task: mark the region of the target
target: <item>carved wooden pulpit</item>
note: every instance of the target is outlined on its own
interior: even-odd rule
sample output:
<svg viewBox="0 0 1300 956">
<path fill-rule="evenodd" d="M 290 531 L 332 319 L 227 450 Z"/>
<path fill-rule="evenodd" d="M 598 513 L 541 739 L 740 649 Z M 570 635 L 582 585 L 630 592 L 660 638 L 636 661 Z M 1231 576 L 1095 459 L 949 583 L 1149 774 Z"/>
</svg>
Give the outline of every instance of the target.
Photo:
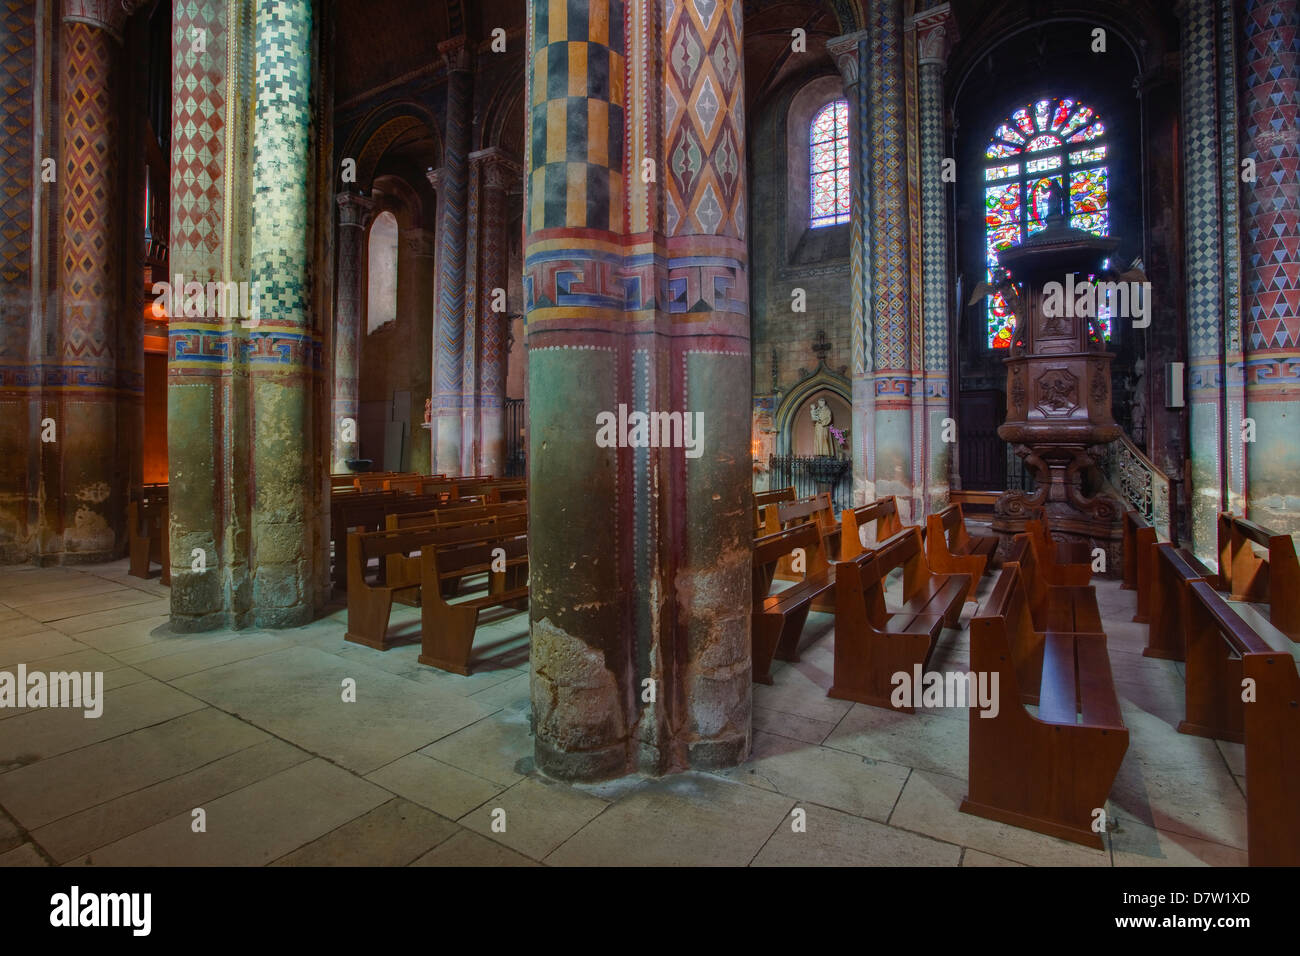
<svg viewBox="0 0 1300 956">
<path fill-rule="evenodd" d="M 1009 358 L 1003 360 L 1007 368 L 1007 416 L 997 432 L 1035 474 L 1037 485 L 1035 492 L 1008 490 L 996 501 L 993 527 L 1001 536 L 1003 554 L 1030 518 L 1045 516 L 1055 536 L 1107 550 L 1109 567 L 1117 565 L 1123 507 L 1113 496 L 1087 491 L 1090 485 L 1099 486 L 1097 461 L 1105 445 L 1121 436 L 1111 408 L 1111 356 L 1092 308 L 1076 308 L 1073 299 L 1062 295 L 1060 289 L 1090 288 L 1090 277 L 1108 274 L 1105 262 L 1119 241 L 1068 227 L 1064 191 L 1053 183 L 1046 227 L 1019 245 L 1000 252 L 998 261 L 1008 274 L 999 288 L 1017 319 Z M 1049 297 L 1043 289 L 1051 283 L 1061 284 Z"/>
</svg>

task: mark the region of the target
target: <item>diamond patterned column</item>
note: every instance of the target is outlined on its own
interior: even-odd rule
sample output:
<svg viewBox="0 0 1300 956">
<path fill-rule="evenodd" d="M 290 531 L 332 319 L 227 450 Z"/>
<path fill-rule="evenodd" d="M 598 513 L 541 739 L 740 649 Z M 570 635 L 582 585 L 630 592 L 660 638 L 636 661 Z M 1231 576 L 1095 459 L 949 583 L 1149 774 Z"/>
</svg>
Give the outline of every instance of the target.
<svg viewBox="0 0 1300 956">
<path fill-rule="evenodd" d="M 308 436 L 312 433 L 311 395 L 313 344 L 308 314 L 308 248 L 310 145 L 312 69 L 312 9 L 310 0 L 256 0 L 256 102 L 253 163 L 252 277 L 259 294 L 261 316 L 248 341 L 254 420 L 252 544 L 253 621 L 259 626 L 294 626 L 306 623 L 312 617 L 313 536 L 307 520 L 310 498 L 308 457 L 316 452 Z"/>
<path fill-rule="evenodd" d="M 336 323 L 334 349 L 333 419 L 332 423 L 333 445 L 331 470 L 335 473 L 347 473 L 346 460 L 359 458 L 359 408 L 358 373 L 361 347 L 364 334 L 362 300 L 365 232 L 374 214 L 374 203 L 369 199 L 354 193 L 344 193 L 337 196 L 338 214 L 338 273 Z M 352 421 L 354 441 L 344 442 L 344 419 Z"/>
<path fill-rule="evenodd" d="M 927 455 L 923 494 L 926 514 L 946 508 L 948 500 L 951 443 L 942 440 L 943 420 L 949 416 L 949 317 L 950 313 L 949 260 L 946 188 L 942 178 L 942 165 L 945 154 L 945 116 L 943 78 L 949 49 L 956 40 L 955 27 L 949 4 L 945 3 L 917 15 L 912 22 L 917 35 L 919 138 L 920 145 L 923 339 L 923 365 L 920 376 L 924 389 L 925 422 L 922 443 Z"/>
<path fill-rule="evenodd" d="M 473 81 L 465 39 L 460 37 L 438 45 L 447 65 L 447 108 L 440 204 L 442 222 L 439 247 L 438 312 L 433 354 L 433 409 L 434 473 L 461 474 L 464 337 L 468 163 L 472 115 Z"/>
<path fill-rule="evenodd" d="M 1294 0 L 1246 0 L 1242 20 L 1241 156 L 1255 159 L 1257 182 L 1241 184 L 1244 219 L 1244 307 L 1247 413 L 1256 423 L 1256 442 L 1246 445 L 1250 517 L 1277 532 L 1300 532 L 1300 442 L 1296 441 L 1300 419 L 1300 198 L 1297 114 L 1300 110 L 1300 13 Z"/>
</svg>

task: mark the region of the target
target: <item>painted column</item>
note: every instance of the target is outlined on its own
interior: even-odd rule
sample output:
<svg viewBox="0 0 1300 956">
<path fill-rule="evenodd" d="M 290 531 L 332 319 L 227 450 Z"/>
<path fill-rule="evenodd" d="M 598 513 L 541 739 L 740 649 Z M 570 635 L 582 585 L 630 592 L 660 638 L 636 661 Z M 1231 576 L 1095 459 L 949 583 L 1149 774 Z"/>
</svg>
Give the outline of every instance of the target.
<svg viewBox="0 0 1300 956">
<path fill-rule="evenodd" d="M 362 296 L 366 230 L 374 214 L 374 203 L 369 199 L 354 193 L 342 193 L 337 196 L 338 214 L 338 274 L 336 324 L 334 347 L 334 376 L 331 433 L 333 437 L 331 472 L 347 473 L 346 460 L 359 458 L 359 403 L 358 378 L 360 355 L 364 334 Z M 351 428 L 347 433 L 353 440 L 344 442 L 345 420 L 351 420 Z"/>
<path fill-rule="evenodd" d="M 522 168 L 497 147 L 473 154 L 479 160 L 482 196 L 479 247 L 479 282 L 477 339 L 479 356 L 475 405 L 478 411 L 476 433 L 479 452 L 474 468 L 480 473 L 502 475 L 505 470 L 505 435 L 504 406 L 507 370 L 509 319 L 507 306 L 508 274 L 507 191 L 520 183 Z"/>
<path fill-rule="evenodd" d="M 925 420 L 923 443 L 927 457 L 923 494 L 926 514 L 942 510 L 948 503 L 951 450 L 956 428 L 945 429 L 945 421 L 950 415 L 949 384 L 950 344 L 949 234 L 947 220 L 947 190 L 942 176 L 945 153 L 945 114 L 943 80 L 948 52 L 957 36 L 949 5 L 945 3 L 917 15 L 912 22 L 917 35 L 919 139 L 920 146 L 923 340 L 923 365 L 919 376 L 923 389 Z"/>
<path fill-rule="evenodd" d="M 1300 186 L 1296 185 L 1300 158 L 1296 120 L 1300 77 L 1300 11 L 1293 0 L 1246 0 L 1242 23 L 1242 98 L 1241 155 L 1256 162 L 1256 182 L 1241 184 L 1245 214 L 1245 295 L 1242 322 L 1246 330 L 1246 412 L 1254 424 L 1254 442 L 1246 444 L 1250 517 L 1273 531 L 1295 533 L 1300 531 L 1300 354 Z"/>
<path fill-rule="evenodd" d="M 432 320 L 430 388 L 427 398 L 431 399 L 432 421 L 430 429 L 423 429 L 429 442 L 428 466 L 430 474 L 437 473 L 437 444 L 436 440 L 437 416 L 433 406 L 440 329 L 442 245 L 444 219 L 446 168 L 432 169 L 426 171 L 426 177 L 435 193 L 433 275 L 432 280 Z"/>
<path fill-rule="evenodd" d="M 749 561 L 752 531 L 749 444 L 750 373 L 740 7 L 707 1 L 632 4 L 603 0 L 581 6 L 532 0 L 529 11 L 530 72 L 524 287 L 529 352 L 530 536 L 532 687 L 538 766 L 551 775 L 579 779 L 734 765 L 746 757 L 750 741 Z M 680 428 L 655 448 L 623 420 L 650 412 L 664 412 L 690 424 L 690 443 Z"/>
<path fill-rule="evenodd" d="M 314 423 L 310 400 L 313 344 L 308 313 L 309 198 L 312 37 L 311 0 L 256 0 L 256 105 L 253 161 L 252 276 L 259 293 L 260 312 L 248 342 L 254 425 L 252 541 L 253 622 L 260 626 L 294 626 L 309 622 L 312 612 L 313 535 L 307 519 L 311 497 L 309 457 L 317 452 L 310 437 Z"/>
<path fill-rule="evenodd" d="M 874 379 L 871 373 L 874 361 L 871 346 L 871 303 L 866 222 L 869 195 L 865 164 L 867 129 L 866 76 L 870 66 L 866 57 L 868 36 L 865 30 L 828 40 L 827 48 L 840 70 L 849 107 L 851 184 L 850 255 L 850 310 L 852 378 L 852 426 L 853 491 L 855 504 L 864 504 L 874 499 Z"/>
<path fill-rule="evenodd" d="M 59 368 L 47 380 L 43 413 L 57 425 L 57 441 L 42 444 L 46 542 L 42 550 L 64 563 L 112 559 L 123 536 L 126 505 L 125 470 L 116 463 L 119 390 L 141 389 L 143 383 L 123 379 L 119 371 L 120 347 L 117 337 L 117 311 L 121 306 L 121 213 L 125 178 L 119 166 L 120 138 L 116 92 L 121 78 L 122 31 L 129 11 L 121 5 L 80 0 L 63 0 L 60 34 L 61 151 L 58 173 L 60 203 L 59 276 L 61 304 L 54 362 Z"/>
<path fill-rule="evenodd" d="M 440 202 L 442 222 L 439 255 L 439 293 L 437 325 L 433 354 L 434 473 L 461 474 L 462 365 L 464 358 L 464 332 L 468 163 L 472 114 L 473 80 L 465 38 L 461 37 L 439 44 L 439 52 L 445 57 L 447 72 L 447 102 L 443 176 Z"/>
<path fill-rule="evenodd" d="M 434 275 L 437 234 L 431 230 L 413 228 L 404 231 L 401 239 L 399 270 L 399 315 L 410 316 L 412 321 L 406 322 L 408 353 L 411 363 L 409 464 L 410 470 L 424 470 L 431 459 L 430 429 L 423 428 L 425 401 L 431 389 L 434 298 Z"/>
<path fill-rule="evenodd" d="M 1218 123 L 1218 53 L 1216 39 L 1216 0 L 1185 0 L 1179 11 L 1182 18 L 1184 202 L 1184 241 L 1186 260 L 1186 308 L 1188 327 L 1188 388 L 1192 461 L 1189 494 L 1194 551 L 1207 560 L 1215 555 L 1217 513 L 1226 505 L 1223 369 L 1224 313 L 1221 211 L 1220 129 Z"/>
<path fill-rule="evenodd" d="M 475 152 L 470 155 L 466 203 L 464 313 L 462 346 L 460 474 L 471 475 L 478 474 L 477 464 L 480 456 L 478 425 L 479 421 L 479 365 L 481 360 L 479 334 L 480 315 L 479 302 L 481 273 L 480 244 L 482 209 L 482 166 Z"/>
<path fill-rule="evenodd" d="M 41 348 L 44 320 L 39 278 L 45 255 L 40 235 L 51 200 L 57 199 L 56 187 L 41 182 L 41 131 L 44 126 L 37 83 L 41 76 L 36 3 L 31 0 L 0 3 L 0 64 L 0 160 L 4 163 L 5 188 L 0 191 L 0 564 L 27 561 L 39 553 L 39 519 L 41 387 Z"/>
<path fill-rule="evenodd" d="M 909 263 L 907 185 L 905 176 L 906 126 L 904 111 L 903 38 L 901 9 L 897 0 L 890 0 L 870 8 L 871 66 L 870 158 L 869 165 L 870 201 L 866 221 L 873 300 L 873 334 L 866 347 L 874 349 L 874 374 L 875 496 L 896 495 L 910 503 L 915 516 L 916 477 L 913 472 L 912 374 L 910 357 L 912 350 L 909 305 Z"/>
</svg>

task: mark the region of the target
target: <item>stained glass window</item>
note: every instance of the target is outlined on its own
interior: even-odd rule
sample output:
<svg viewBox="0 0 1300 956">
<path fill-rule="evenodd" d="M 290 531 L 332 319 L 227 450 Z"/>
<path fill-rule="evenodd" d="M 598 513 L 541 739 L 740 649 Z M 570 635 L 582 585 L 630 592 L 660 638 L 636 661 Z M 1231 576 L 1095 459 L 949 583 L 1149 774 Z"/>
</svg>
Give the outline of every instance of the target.
<svg viewBox="0 0 1300 956">
<path fill-rule="evenodd" d="M 1109 223 L 1106 127 L 1094 109 L 1070 97 L 1055 97 L 1038 100 L 1015 111 L 998 126 L 985 152 L 985 239 L 987 279 L 995 284 L 999 269 L 997 253 L 1046 228 L 1048 188 L 1052 182 L 1069 189 L 1070 226 L 1100 235 L 1108 235 Z M 989 296 L 987 308 L 987 341 L 991 348 L 1009 348 L 1014 332 L 1014 316 L 1000 293 Z M 1110 317 L 1108 313 L 1097 317 L 1106 339 L 1110 338 Z"/>
<path fill-rule="evenodd" d="M 847 100 L 837 100 L 828 104 L 816 114 L 810 127 L 810 224 L 812 228 L 848 223 L 850 219 L 850 172 Z"/>
</svg>

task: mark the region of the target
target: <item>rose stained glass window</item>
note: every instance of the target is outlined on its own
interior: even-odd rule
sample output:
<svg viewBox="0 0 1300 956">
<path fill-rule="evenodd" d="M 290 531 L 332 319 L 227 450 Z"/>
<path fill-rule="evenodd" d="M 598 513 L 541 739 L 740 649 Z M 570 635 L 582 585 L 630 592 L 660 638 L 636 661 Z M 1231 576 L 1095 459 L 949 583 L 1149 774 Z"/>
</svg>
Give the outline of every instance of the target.
<svg viewBox="0 0 1300 956">
<path fill-rule="evenodd" d="M 828 104 L 816 114 L 810 126 L 810 227 L 815 228 L 846 223 L 850 221 L 850 171 L 847 100 L 837 100 Z"/>
<path fill-rule="evenodd" d="M 1069 192 L 1069 226 L 1104 236 L 1109 232 L 1107 128 L 1094 109 L 1070 97 L 1052 97 L 1019 108 L 998 126 L 985 153 L 985 255 L 988 282 L 995 284 L 1000 271 L 997 254 L 1046 228 L 1048 187 L 1053 181 Z M 1013 338 L 1015 318 L 999 292 L 987 298 L 987 342 L 991 348 L 1008 348 Z M 1105 312 L 1097 318 L 1106 339 L 1110 340 L 1110 315 Z"/>
</svg>

